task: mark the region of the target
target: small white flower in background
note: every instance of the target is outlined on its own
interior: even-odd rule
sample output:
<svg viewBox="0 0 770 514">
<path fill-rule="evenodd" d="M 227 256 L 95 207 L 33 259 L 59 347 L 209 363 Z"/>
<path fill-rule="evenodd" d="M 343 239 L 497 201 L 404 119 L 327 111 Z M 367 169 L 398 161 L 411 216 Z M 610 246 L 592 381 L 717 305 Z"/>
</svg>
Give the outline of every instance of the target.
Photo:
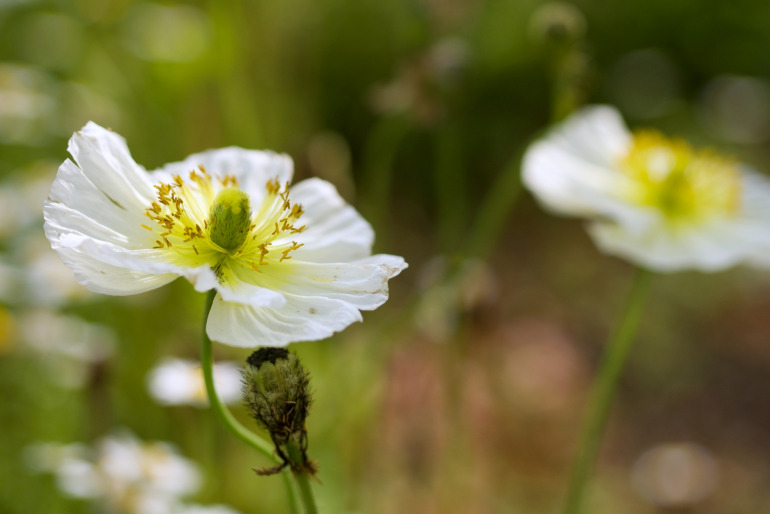
<svg viewBox="0 0 770 514">
<path fill-rule="evenodd" d="M 115 335 L 109 328 L 88 322 L 78 317 L 60 315 L 50 310 L 40 308 L 23 310 L 17 317 L 18 331 L 22 342 L 21 351 L 31 352 L 40 357 L 47 370 L 46 377 L 61 387 L 72 389 L 77 389 L 84 386 L 89 378 L 92 366 L 105 361 L 111 356 L 116 346 Z"/>
<path fill-rule="evenodd" d="M 174 514 L 239 514 L 238 512 L 227 506 L 223 505 L 217 505 L 205 506 L 193 504 L 189 504 L 181 507 L 179 510 L 174 512 Z"/>
<path fill-rule="evenodd" d="M 45 231 L 50 243 L 80 282 L 95 292 L 117 295 L 135 294 L 157 288 L 183 275 L 200 291 L 217 290 L 206 329 L 211 339 L 235 346 L 282 346 L 291 342 L 323 339 L 361 319 L 360 310 L 374 310 L 388 299 L 387 281 L 407 267 L 402 257 L 370 254 L 374 235 L 370 225 L 339 197 L 333 186 L 319 179 L 308 179 L 288 189 L 292 176 L 292 162 L 288 156 L 232 147 L 200 153 L 148 173 L 133 160 L 122 137 L 91 122 L 70 138 L 69 151 L 75 160 L 62 163 L 44 207 Z"/>
<path fill-rule="evenodd" d="M 702 446 L 688 442 L 658 444 L 645 451 L 635 462 L 631 471 L 631 481 L 637 493 L 651 504 L 666 507 L 685 507 L 696 504 L 713 493 L 719 484 L 719 468 L 718 463 L 711 452 Z"/>
<path fill-rule="evenodd" d="M 52 177 L 58 165 L 49 161 L 37 161 L 23 168 L 12 171 L 10 178 L 0 182 L 0 217 L 3 221 L 0 225 L 0 243 L 7 249 L 0 253 L 0 301 L 15 305 L 53 306 L 92 295 L 75 280 L 71 271 L 63 264 L 39 230 L 39 226 L 43 216 L 39 205 L 46 199 Z"/>
<path fill-rule="evenodd" d="M 695 150 L 681 139 L 670 139 L 654 131 L 629 132 L 618 112 L 611 107 L 595 106 L 581 109 L 528 148 L 523 161 L 523 181 L 545 207 L 557 213 L 589 218 L 588 230 L 597 245 L 605 252 L 625 258 L 653 270 L 671 272 L 686 269 L 715 271 L 741 263 L 763 266 L 770 266 L 770 181 L 741 164 L 707 150 Z"/>
<path fill-rule="evenodd" d="M 148 375 L 147 383 L 150 394 L 159 403 L 167 405 L 179 405 L 208 406 L 208 401 L 200 363 L 196 361 L 180 359 L 166 359 L 154 368 Z M 242 401 L 241 388 L 241 376 L 238 365 L 232 362 L 220 362 L 214 364 L 213 369 L 215 387 L 222 403 L 238 403 Z"/>
<path fill-rule="evenodd" d="M 39 223 L 40 214 L 39 201 L 45 198 L 45 190 L 41 195 L 40 190 L 47 181 L 39 176 L 32 179 L 25 178 L 21 180 L 7 180 L 0 184 L 0 218 L 3 222 L 0 226 L 0 239 L 5 239 L 13 236 L 33 223 Z"/>
<path fill-rule="evenodd" d="M 55 473 L 60 490 L 68 496 L 93 500 L 112 512 L 131 514 L 145 514 L 183 512 L 181 498 L 197 493 L 201 484 L 201 474 L 194 463 L 178 454 L 173 446 L 160 442 L 143 442 L 127 433 L 104 437 L 92 448 L 79 444 L 67 445 L 43 444 L 28 448 L 26 454 L 29 465 L 35 470 Z"/>
</svg>

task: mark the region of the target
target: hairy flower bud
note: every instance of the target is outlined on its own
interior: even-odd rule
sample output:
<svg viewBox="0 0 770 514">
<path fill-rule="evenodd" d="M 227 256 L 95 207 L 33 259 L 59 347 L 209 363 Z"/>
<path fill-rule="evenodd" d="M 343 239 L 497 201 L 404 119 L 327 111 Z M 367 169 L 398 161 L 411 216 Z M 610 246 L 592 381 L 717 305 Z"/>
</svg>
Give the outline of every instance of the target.
<svg viewBox="0 0 770 514">
<path fill-rule="evenodd" d="M 246 366 L 243 371 L 244 385 L 243 389 L 244 399 L 250 408 L 255 421 L 269 432 L 279 454 L 286 465 L 290 465 L 293 470 L 313 474 L 316 466 L 307 459 L 305 452 L 307 445 L 305 422 L 312 401 L 309 390 L 309 374 L 304 370 L 296 356 L 285 349 L 269 347 L 257 350 L 248 357 Z M 279 470 L 281 466 L 276 469 L 267 470 L 261 473 L 267 474 Z"/>
</svg>

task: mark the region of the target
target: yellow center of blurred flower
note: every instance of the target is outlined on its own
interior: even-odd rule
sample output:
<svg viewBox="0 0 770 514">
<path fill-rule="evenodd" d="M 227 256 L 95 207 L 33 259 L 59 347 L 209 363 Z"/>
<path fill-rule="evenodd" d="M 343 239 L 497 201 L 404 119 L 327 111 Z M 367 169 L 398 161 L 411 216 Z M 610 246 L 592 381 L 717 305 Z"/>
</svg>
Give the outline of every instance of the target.
<svg viewBox="0 0 770 514">
<path fill-rule="evenodd" d="M 736 212 L 739 206 L 741 193 L 740 170 L 734 161 L 708 150 L 695 150 L 685 141 L 678 139 L 669 139 L 656 131 L 643 131 L 634 134 L 631 149 L 621 162 L 621 169 L 641 186 L 634 200 L 642 204 L 658 208 L 672 221 L 715 215 L 730 215 Z"/>
<path fill-rule="evenodd" d="M 13 341 L 14 329 L 14 321 L 10 312 L 0 306 L 0 355 L 7 353 L 11 350 Z"/>
<path fill-rule="evenodd" d="M 229 175 L 217 180 L 224 188 L 216 192 L 214 180 L 201 165 L 197 170 L 192 170 L 186 180 L 177 174 L 170 184 L 162 183 L 156 184 L 157 198 L 144 212 L 151 222 L 142 226 L 156 235 L 154 248 L 162 250 L 170 262 L 183 266 L 194 267 L 208 264 L 215 272 L 220 282 L 225 282 L 229 272 L 237 273 L 245 269 L 262 273 L 263 266 L 287 260 L 302 244 L 291 240 L 291 235 L 305 231 L 306 225 L 297 226 L 297 221 L 303 213 L 302 205 L 290 203 L 288 183 L 282 185 L 275 179 L 267 180 L 266 191 L 257 211 L 252 212 L 249 196 L 238 187 L 237 178 Z"/>
</svg>

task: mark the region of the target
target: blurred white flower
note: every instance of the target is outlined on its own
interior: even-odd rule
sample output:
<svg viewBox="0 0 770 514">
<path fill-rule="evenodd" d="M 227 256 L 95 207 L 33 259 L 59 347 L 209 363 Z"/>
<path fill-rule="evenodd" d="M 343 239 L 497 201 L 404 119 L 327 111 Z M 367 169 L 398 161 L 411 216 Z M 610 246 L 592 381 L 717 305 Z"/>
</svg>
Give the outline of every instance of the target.
<svg viewBox="0 0 770 514">
<path fill-rule="evenodd" d="M 57 165 L 48 161 L 36 161 L 28 166 L 14 171 L 12 177 L 0 183 L 0 218 L 3 222 L 0 226 L 0 243 L 6 243 L 7 251 L 0 255 L 0 300 L 14 305 L 55 306 L 65 302 L 82 298 L 92 294 L 76 281 L 72 273 L 59 259 L 39 230 L 43 215 L 40 205 L 46 198 Z"/>
<path fill-rule="evenodd" d="M 770 266 L 770 181 L 738 163 L 707 150 L 695 150 L 681 139 L 669 139 L 656 132 L 649 131 L 630 133 L 615 109 L 603 106 L 586 107 L 573 115 L 528 149 L 523 159 L 523 181 L 545 207 L 558 213 L 589 218 L 588 232 L 604 252 L 622 257 L 654 270 L 668 272 L 686 269 L 715 271 L 741 263 Z"/>
<path fill-rule="evenodd" d="M 719 476 L 717 464 L 710 452 L 701 446 L 691 443 L 668 443 L 654 446 L 642 454 L 634 464 L 631 473 L 632 482 L 637 492 L 650 503 L 665 507 L 685 507 L 696 503 L 710 495 L 716 487 Z"/>
<path fill-rule="evenodd" d="M 161 404 L 170 405 L 181 405 L 206 406 L 208 402 L 200 362 L 174 358 L 165 360 L 149 372 L 147 382 L 149 391 L 152 397 Z M 241 377 L 238 365 L 231 362 L 214 363 L 213 369 L 215 386 L 220 400 L 224 403 L 237 403 L 241 401 Z"/>
<path fill-rule="evenodd" d="M 111 356 L 116 345 L 115 336 L 111 330 L 103 326 L 90 323 L 74 316 L 65 316 L 46 309 L 30 309 L 21 311 L 17 320 L 23 351 L 30 351 L 40 356 L 50 371 L 45 375 L 60 386 L 73 389 L 82 387 L 88 379 L 91 366 L 105 360 Z"/>
<path fill-rule="evenodd" d="M 170 444 L 159 442 L 142 442 L 127 432 L 102 438 L 92 449 L 81 444 L 69 445 L 42 444 L 27 448 L 26 455 L 28 463 L 34 470 L 52 472 L 56 475 L 57 483 L 61 491 L 68 496 L 94 500 L 108 511 L 124 514 L 162 514 L 185 512 L 181 499 L 198 491 L 201 484 L 201 476 L 197 466 L 191 461 L 183 457 Z"/>
<path fill-rule="evenodd" d="M 46 236 L 80 282 L 95 292 L 117 295 L 135 294 L 157 288 L 183 275 L 200 291 L 217 290 L 206 328 L 211 339 L 235 346 L 282 346 L 291 342 L 323 339 L 361 319 L 360 310 L 373 310 L 388 300 L 388 280 L 407 267 L 402 257 L 370 254 L 374 235 L 370 225 L 340 198 L 332 185 L 319 179 L 309 179 L 289 188 L 293 172 L 289 156 L 230 147 L 197 154 L 149 173 L 133 161 L 123 138 L 91 122 L 71 137 L 69 150 L 75 160 L 62 163 L 44 207 Z"/>
<path fill-rule="evenodd" d="M 224 505 L 217 505 L 205 506 L 193 504 L 183 506 L 173 514 L 239 514 L 239 512 L 231 508 Z"/>
<path fill-rule="evenodd" d="M 51 76 L 31 66 L 24 66 L 2 63 L 0 67 L 0 142 L 7 144 L 33 145 L 44 141 L 55 118 L 56 110 L 56 104 L 53 94 L 55 88 L 54 81 Z"/>
</svg>

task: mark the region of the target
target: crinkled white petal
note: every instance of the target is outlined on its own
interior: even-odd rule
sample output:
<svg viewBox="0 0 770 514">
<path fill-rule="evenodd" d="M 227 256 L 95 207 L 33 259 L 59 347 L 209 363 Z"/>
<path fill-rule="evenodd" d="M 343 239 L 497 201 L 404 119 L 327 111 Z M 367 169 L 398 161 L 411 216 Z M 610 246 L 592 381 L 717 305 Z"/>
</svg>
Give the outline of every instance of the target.
<svg viewBox="0 0 770 514">
<path fill-rule="evenodd" d="M 83 173 L 102 193 L 124 210 L 141 213 L 155 196 L 151 181 L 145 170 L 132 159 L 124 139 L 119 135 L 90 121 L 84 128 L 74 134 L 70 140 L 68 150 Z"/>
<path fill-rule="evenodd" d="M 236 178 L 241 189 L 249 195 L 253 208 L 259 205 L 266 193 L 266 185 L 268 180 L 275 179 L 282 185 L 292 180 L 293 174 L 293 162 L 289 156 L 268 151 L 249 150 L 237 147 L 228 147 L 203 152 L 190 155 L 182 161 L 166 164 L 160 170 L 156 170 L 150 173 L 154 181 L 171 182 L 173 175 L 179 175 L 186 178 L 190 172 L 203 165 L 209 174 L 215 177 L 222 178 L 229 175 Z"/>
<path fill-rule="evenodd" d="M 108 259 L 88 251 L 83 243 L 87 241 L 104 248 L 115 248 L 119 254 L 146 247 L 148 232 L 141 227 L 144 210 L 154 197 L 154 191 L 146 171 L 134 162 L 122 137 L 91 122 L 70 139 L 69 150 L 75 162 L 68 160 L 61 165 L 44 206 L 45 234 L 64 262 L 73 270 L 78 281 L 95 292 L 117 295 L 133 294 L 146 291 L 164 285 L 180 275 L 179 270 L 165 269 L 145 269 L 141 266 L 129 266 L 117 259 Z"/>
<path fill-rule="evenodd" d="M 293 254 L 295 259 L 316 262 L 345 262 L 365 257 L 370 254 L 375 235 L 369 223 L 361 217 L 359 213 L 341 198 L 332 184 L 317 178 L 311 178 L 294 185 L 290 190 L 292 202 L 303 205 L 304 213 L 297 224 L 306 225 L 309 229 L 291 238 L 304 245 Z"/>
<path fill-rule="evenodd" d="M 381 254 L 343 264 L 323 263 L 292 262 L 264 276 L 265 285 L 281 291 L 285 304 L 276 308 L 251 306 L 225 300 L 221 294 L 216 297 L 207 324 L 207 332 L 212 339 L 229 345 L 246 347 L 263 346 L 283 346 L 292 342 L 323 339 L 362 319 L 359 310 L 372 310 L 383 304 L 388 298 L 388 281 L 408 266 L 401 257 Z"/>
<path fill-rule="evenodd" d="M 127 248 L 133 246 L 125 233 L 117 231 L 89 216 L 62 203 L 46 202 L 44 206 L 45 230 L 51 242 L 58 241 L 61 236 L 68 233 L 79 233 L 95 239 L 107 242 Z M 88 199 L 86 196 L 83 203 L 87 203 Z"/>
<path fill-rule="evenodd" d="M 140 226 L 145 219 L 143 213 L 150 200 L 140 208 L 126 208 L 119 206 L 114 202 L 85 175 L 83 170 L 77 166 L 73 161 L 67 160 L 60 166 L 45 205 L 45 219 L 47 224 L 52 218 L 64 227 L 69 226 L 70 217 L 76 213 L 79 217 L 94 220 L 95 224 L 108 228 L 116 234 L 121 234 L 123 241 L 147 239 L 146 230 Z M 93 233 L 84 229 L 83 232 L 94 237 L 99 237 L 99 230 Z M 110 169 L 103 172 L 110 175 Z M 67 212 L 61 213 L 62 209 Z"/>
<path fill-rule="evenodd" d="M 126 284 L 120 280 L 113 280 L 113 275 L 120 267 L 127 271 L 117 274 L 117 278 L 129 278 L 132 274 L 147 285 L 157 283 L 156 287 L 172 280 L 177 276 L 184 276 L 194 285 L 195 289 L 202 292 L 214 288 L 217 284 L 216 276 L 208 265 L 194 268 L 187 268 L 174 265 L 164 260 L 162 251 L 150 249 L 130 250 L 108 242 L 97 240 L 74 231 L 57 235 L 57 239 L 49 236 L 53 248 L 58 251 L 67 264 L 76 271 L 76 276 L 80 282 L 90 288 L 92 284 L 106 286 L 93 291 L 103 292 L 107 289 L 114 291 L 106 294 L 123 295 L 153 289 L 142 287 L 139 291 L 129 286 L 123 291 L 120 287 Z M 152 276 L 160 276 L 156 280 Z M 82 259 L 82 264 L 76 261 Z M 65 260 L 64 253 L 69 260 Z"/>
<path fill-rule="evenodd" d="M 228 345 L 242 347 L 273 346 L 284 346 L 296 341 L 311 341 L 324 339 L 354 323 L 363 320 L 360 311 L 352 304 L 339 300 L 323 297 L 308 297 L 285 294 L 286 304 L 282 308 L 254 307 L 237 303 L 224 301 L 219 294 L 214 300 L 207 324 L 207 333 L 211 339 Z"/>
<path fill-rule="evenodd" d="M 84 251 L 73 248 L 61 247 L 55 247 L 61 259 L 73 272 L 77 281 L 92 291 L 98 293 L 118 296 L 136 294 L 152 290 L 162 286 L 176 279 L 178 275 L 172 273 L 160 274 L 145 273 L 106 263 L 96 259 Z"/>
<path fill-rule="evenodd" d="M 254 276 L 256 273 L 248 267 L 233 261 L 228 267 L 222 270 L 224 281 L 216 284 L 216 289 L 225 301 L 241 303 L 257 307 L 282 307 L 286 302 L 281 292 L 267 287 L 255 285 L 249 282 L 249 278 Z"/>
<path fill-rule="evenodd" d="M 388 299 L 388 280 L 400 273 L 407 266 L 403 258 L 384 254 L 378 254 L 367 258 L 345 263 L 315 263 L 293 260 L 264 277 L 265 285 L 287 293 L 305 297 L 320 296 L 343 301 L 363 310 L 374 310 Z"/>
</svg>

